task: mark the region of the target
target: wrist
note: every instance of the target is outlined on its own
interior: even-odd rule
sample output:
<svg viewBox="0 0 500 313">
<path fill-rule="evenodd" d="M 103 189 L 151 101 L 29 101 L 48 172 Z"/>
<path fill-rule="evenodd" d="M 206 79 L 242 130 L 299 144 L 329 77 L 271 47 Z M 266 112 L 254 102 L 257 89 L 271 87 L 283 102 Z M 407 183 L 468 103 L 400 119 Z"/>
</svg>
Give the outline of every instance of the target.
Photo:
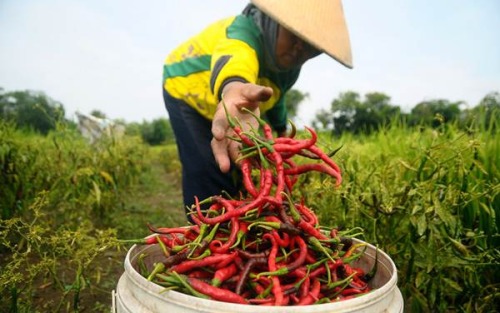
<svg viewBox="0 0 500 313">
<path fill-rule="evenodd" d="M 244 79 L 240 77 L 231 77 L 227 79 L 221 84 L 221 86 L 218 97 L 220 101 L 221 100 L 223 99 L 223 95 L 227 93 L 231 88 L 234 88 L 234 86 L 244 84 L 248 82 Z"/>
</svg>

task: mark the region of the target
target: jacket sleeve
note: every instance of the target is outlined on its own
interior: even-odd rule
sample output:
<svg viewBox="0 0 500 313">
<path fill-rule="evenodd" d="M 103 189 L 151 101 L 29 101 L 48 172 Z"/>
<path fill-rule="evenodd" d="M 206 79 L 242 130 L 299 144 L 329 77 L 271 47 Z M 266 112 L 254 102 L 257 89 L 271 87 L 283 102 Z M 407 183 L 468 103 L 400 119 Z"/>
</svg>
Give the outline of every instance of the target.
<svg viewBox="0 0 500 313">
<path fill-rule="evenodd" d="M 212 92 L 219 101 L 224 85 L 231 81 L 238 80 L 238 81 L 254 83 L 257 81 L 259 65 L 256 52 L 243 42 L 233 39 L 223 39 L 217 46 L 212 57 L 211 66 L 210 87 Z"/>
<path fill-rule="evenodd" d="M 234 21 L 226 30 L 226 37 L 221 39 L 217 43 L 212 55 L 211 66 L 210 87 L 213 94 L 219 101 L 224 85 L 231 81 L 237 80 L 244 82 L 256 83 L 259 72 L 259 60 L 258 51 L 260 44 L 260 33 L 250 21 L 245 17 L 239 16 Z"/>
</svg>

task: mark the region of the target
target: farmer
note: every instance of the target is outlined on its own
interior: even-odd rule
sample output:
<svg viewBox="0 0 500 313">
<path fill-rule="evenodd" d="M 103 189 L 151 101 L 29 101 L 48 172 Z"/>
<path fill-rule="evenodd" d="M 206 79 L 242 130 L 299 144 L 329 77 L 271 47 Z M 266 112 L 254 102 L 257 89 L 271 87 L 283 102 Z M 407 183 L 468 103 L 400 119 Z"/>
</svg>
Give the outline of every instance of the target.
<svg viewBox="0 0 500 313">
<path fill-rule="evenodd" d="M 306 61 L 324 52 L 348 68 L 352 68 L 350 42 L 340 0 L 288 0 L 252 0 L 250 4 L 238 15 L 218 21 L 176 48 L 165 60 L 163 79 L 163 95 L 165 104 L 176 139 L 182 170 L 182 188 L 185 207 L 188 212 L 196 197 L 201 200 L 225 192 L 230 195 L 238 195 L 241 186 L 237 168 L 234 163 L 240 150 L 237 143 L 227 138 L 231 133 L 223 103 L 229 115 L 240 122 L 244 128 L 257 127 L 257 121 L 243 107 L 266 119 L 278 136 L 285 136 L 287 127 L 287 114 L 283 96 L 296 82 L 302 66 Z"/>
</svg>

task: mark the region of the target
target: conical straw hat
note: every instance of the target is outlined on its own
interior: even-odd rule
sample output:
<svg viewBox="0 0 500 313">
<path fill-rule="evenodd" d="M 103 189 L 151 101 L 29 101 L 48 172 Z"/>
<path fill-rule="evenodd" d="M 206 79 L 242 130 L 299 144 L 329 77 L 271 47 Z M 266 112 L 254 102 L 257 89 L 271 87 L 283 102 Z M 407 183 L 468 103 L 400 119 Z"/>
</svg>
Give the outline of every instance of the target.
<svg viewBox="0 0 500 313">
<path fill-rule="evenodd" d="M 251 2 L 281 25 L 318 49 L 324 52 L 348 68 L 353 68 L 349 35 L 343 11 L 341 0 L 251 0 Z"/>
</svg>

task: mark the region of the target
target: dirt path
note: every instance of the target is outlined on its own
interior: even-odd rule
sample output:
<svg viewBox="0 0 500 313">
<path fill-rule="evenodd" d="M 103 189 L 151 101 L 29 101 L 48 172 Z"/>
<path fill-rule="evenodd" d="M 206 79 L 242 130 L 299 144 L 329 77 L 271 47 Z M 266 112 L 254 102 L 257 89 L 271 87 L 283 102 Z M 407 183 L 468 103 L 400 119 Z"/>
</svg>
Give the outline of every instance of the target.
<svg viewBox="0 0 500 313">
<path fill-rule="evenodd" d="M 180 174 L 175 172 L 171 173 L 166 172 L 160 161 L 155 161 L 151 165 L 151 172 L 140 177 L 140 182 L 125 192 L 122 199 L 123 209 L 118 213 L 117 220 L 121 222 L 117 226 L 119 236 L 127 238 L 135 238 L 149 234 L 147 224 L 150 223 L 156 226 L 168 227 L 181 226 L 187 223 L 183 207 Z"/>
<path fill-rule="evenodd" d="M 187 224 L 183 208 L 180 178 L 179 173 L 166 173 L 164 168 L 158 160 L 153 164 L 151 173 L 142 176 L 138 184 L 125 192 L 122 197 L 122 207 L 116 216 L 118 235 L 119 239 L 141 238 L 149 234 L 147 223 L 163 227 L 181 226 Z M 101 278 L 98 288 L 90 288 L 89 294 L 82 294 L 81 312 L 109 312 L 112 302 L 111 293 L 116 287 L 118 281 L 123 272 L 123 262 L 129 247 L 125 247 L 124 251 L 108 251 L 95 261 L 101 265 Z"/>
</svg>

